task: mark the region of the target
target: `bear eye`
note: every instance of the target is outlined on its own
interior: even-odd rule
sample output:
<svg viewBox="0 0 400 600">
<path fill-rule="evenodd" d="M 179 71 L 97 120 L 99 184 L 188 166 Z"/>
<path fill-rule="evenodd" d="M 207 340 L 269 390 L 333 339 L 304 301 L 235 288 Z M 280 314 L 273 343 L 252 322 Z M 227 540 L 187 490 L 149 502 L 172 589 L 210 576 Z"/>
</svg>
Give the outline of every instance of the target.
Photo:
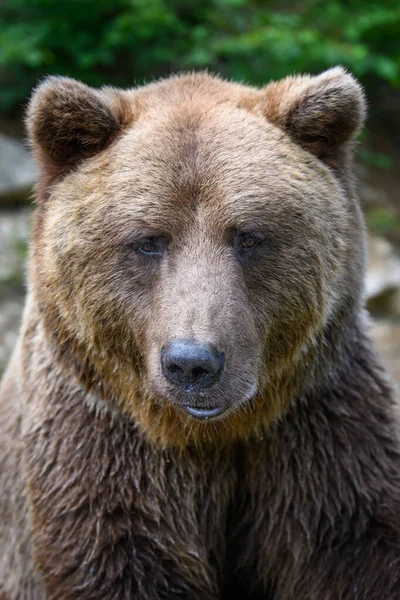
<svg viewBox="0 0 400 600">
<path fill-rule="evenodd" d="M 140 243 L 137 248 L 138 252 L 146 256 L 155 257 L 160 257 L 164 249 L 164 240 L 160 238 L 147 238 Z"/>
<path fill-rule="evenodd" d="M 247 249 L 252 249 L 256 247 L 257 245 L 257 241 L 254 237 L 250 235 L 246 235 L 246 236 L 241 242 L 241 244 L 242 248 Z"/>
<path fill-rule="evenodd" d="M 260 241 L 259 237 L 254 234 L 250 233 L 242 232 L 237 231 L 236 236 L 235 244 L 239 251 L 243 252 L 244 251 L 249 251 L 255 249 Z"/>
</svg>

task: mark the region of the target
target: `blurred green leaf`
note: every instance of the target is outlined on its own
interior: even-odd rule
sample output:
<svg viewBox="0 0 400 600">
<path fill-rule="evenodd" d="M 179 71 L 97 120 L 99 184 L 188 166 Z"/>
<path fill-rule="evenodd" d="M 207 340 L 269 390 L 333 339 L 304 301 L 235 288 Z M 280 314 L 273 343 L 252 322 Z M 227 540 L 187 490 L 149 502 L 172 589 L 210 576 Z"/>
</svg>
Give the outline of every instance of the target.
<svg viewBox="0 0 400 600">
<path fill-rule="evenodd" d="M 358 152 L 358 159 L 362 162 L 369 165 L 376 167 L 380 169 L 388 171 L 392 169 L 394 165 L 393 161 L 385 154 L 376 152 L 372 152 L 365 148 L 361 148 Z"/>
<path fill-rule="evenodd" d="M 367 211 L 366 215 L 367 223 L 369 230 L 377 234 L 384 235 L 398 231 L 400 232 L 400 217 L 393 211 L 387 208 L 381 207 L 373 208 Z"/>
<path fill-rule="evenodd" d="M 315 73 L 339 63 L 362 78 L 364 84 L 372 89 L 379 82 L 400 87 L 400 6 L 397 0 L 333 0 L 326 2 L 315 0 L 268 2 L 260 0 L 2 0 L 0 28 L 0 111 L 5 112 L 25 101 L 33 85 L 46 74 L 57 73 L 76 77 L 92 85 L 106 83 L 128 86 L 183 68 L 210 68 L 229 78 L 260 84 L 296 72 Z"/>
</svg>

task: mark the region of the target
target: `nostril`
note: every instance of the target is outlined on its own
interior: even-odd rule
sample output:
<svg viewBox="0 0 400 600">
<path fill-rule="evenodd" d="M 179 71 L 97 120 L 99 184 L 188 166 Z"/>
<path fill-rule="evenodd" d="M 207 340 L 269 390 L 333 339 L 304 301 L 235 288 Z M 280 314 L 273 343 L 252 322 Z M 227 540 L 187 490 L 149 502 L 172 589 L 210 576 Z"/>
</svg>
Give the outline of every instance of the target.
<svg viewBox="0 0 400 600">
<path fill-rule="evenodd" d="M 203 376 L 209 374 L 209 371 L 201 367 L 197 367 L 192 370 L 192 378 L 195 380 L 199 379 Z"/>
<path fill-rule="evenodd" d="M 179 374 L 183 373 L 183 369 L 181 369 L 178 365 L 172 364 L 167 367 L 169 371 L 173 374 Z"/>
<path fill-rule="evenodd" d="M 219 352 L 211 346 L 188 340 L 174 340 L 167 346 L 162 348 L 161 355 L 161 363 L 163 373 L 167 380 L 186 389 L 194 390 L 209 387 L 215 383 L 219 377 L 225 362 L 224 354 Z"/>
</svg>

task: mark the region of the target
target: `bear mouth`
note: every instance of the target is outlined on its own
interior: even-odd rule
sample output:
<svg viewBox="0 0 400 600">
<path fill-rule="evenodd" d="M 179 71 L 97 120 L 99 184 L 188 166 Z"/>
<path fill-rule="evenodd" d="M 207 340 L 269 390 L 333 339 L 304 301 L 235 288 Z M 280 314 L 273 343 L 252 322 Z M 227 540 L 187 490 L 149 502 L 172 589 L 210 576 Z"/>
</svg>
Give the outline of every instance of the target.
<svg viewBox="0 0 400 600">
<path fill-rule="evenodd" d="M 230 414 L 234 406 L 229 404 L 220 403 L 216 405 L 211 399 L 206 404 L 206 398 L 203 399 L 204 403 L 198 402 L 196 404 L 197 397 L 187 398 L 188 397 L 180 399 L 179 403 L 181 410 L 185 411 L 190 416 L 197 420 L 203 421 L 218 420 L 222 415 L 222 419 L 226 414 Z M 256 397 L 259 390 L 258 383 L 254 382 L 250 389 L 241 402 L 240 405 L 252 405 Z"/>
<path fill-rule="evenodd" d="M 187 405 L 183 407 L 186 412 L 191 416 L 199 420 L 208 420 L 216 417 L 220 415 L 224 412 L 224 409 L 220 406 L 212 408 L 189 406 Z"/>
</svg>

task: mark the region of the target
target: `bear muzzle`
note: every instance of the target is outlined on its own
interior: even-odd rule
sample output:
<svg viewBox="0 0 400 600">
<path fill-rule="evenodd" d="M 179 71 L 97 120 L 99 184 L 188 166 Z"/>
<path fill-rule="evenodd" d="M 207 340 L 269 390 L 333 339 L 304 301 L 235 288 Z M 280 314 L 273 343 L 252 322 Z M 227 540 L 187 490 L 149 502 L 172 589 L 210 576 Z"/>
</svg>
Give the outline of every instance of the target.
<svg viewBox="0 0 400 600">
<path fill-rule="evenodd" d="M 204 406 L 198 401 L 202 391 L 212 387 L 219 380 L 225 364 L 225 355 L 211 345 L 184 339 L 175 339 L 161 349 L 161 367 L 163 375 L 168 382 L 178 389 L 182 398 L 182 407 L 192 416 L 198 419 L 209 419 L 220 415 L 224 410 L 222 406 Z"/>
</svg>

